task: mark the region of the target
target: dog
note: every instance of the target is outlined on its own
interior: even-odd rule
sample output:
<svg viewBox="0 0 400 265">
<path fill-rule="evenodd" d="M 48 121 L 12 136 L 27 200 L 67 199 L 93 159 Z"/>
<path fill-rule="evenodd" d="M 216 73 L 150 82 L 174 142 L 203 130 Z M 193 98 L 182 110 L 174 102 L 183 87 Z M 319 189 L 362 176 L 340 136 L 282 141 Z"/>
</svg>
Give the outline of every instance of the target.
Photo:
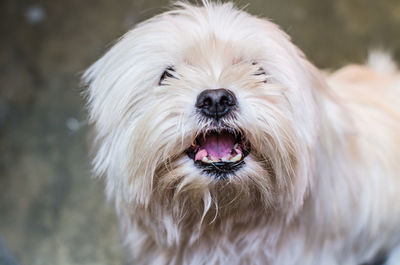
<svg viewBox="0 0 400 265">
<path fill-rule="evenodd" d="M 353 265 L 368 264 L 388 255 L 387 264 L 397 264 L 392 257 L 400 243 L 400 75 L 390 57 L 382 53 L 372 53 L 366 65 L 350 65 L 332 73 L 325 73 L 313 66 L 277 25 L 235 8 L 232 4 L 203 1 L 201 6 L 178 2 L 173 9 L 139 24 L 125 35 L 101 58 L 84 73 L 89 119 L 95 131 L 93 167 L 95 175 L 104 177 L 106 193 L 115 204 L 124 243 L 133 264 L 190 264 Z"/>
</svg>

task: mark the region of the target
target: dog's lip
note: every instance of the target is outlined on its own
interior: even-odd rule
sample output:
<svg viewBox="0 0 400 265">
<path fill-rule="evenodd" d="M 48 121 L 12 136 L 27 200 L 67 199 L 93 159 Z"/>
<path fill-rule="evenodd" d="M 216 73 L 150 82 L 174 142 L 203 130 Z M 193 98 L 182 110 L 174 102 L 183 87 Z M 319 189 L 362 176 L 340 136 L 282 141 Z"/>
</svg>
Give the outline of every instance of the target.
<svg viewBox="0 0 400 265">
<path fill-rule="evenodd" d="M 192 159 L 197 166 L 202 167 L 210 167 L 210 164 L 217 172 L 218 170 L 225 171 L 237 168 L 237 165 L 243 163 L 244 158 L 250 153 L 250 146 L 248 142 L 242 134 L 232 130 L 226 129 L 222 129 L 220 130 L 209 130 L 204 133 L 200 133 L 193 144 L 186 150 L 188 157 Z"/>
</svg>

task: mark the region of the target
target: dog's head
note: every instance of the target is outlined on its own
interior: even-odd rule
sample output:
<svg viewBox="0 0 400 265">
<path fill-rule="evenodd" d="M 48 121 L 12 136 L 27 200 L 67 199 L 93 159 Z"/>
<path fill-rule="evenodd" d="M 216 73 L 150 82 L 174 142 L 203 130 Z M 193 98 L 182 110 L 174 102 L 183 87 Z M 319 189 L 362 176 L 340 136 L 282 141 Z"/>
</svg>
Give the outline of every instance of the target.
<svg viewBox="0 0 400 265">
<path fill-rule="evenodd" d="M 91 120 L 96 130 L 98 148 L 94 160 L 94 169 L 97 175 L 106 175 L 108 193 L 116 199 L 140 207 L 170 207 L 183 215 L 189 212 L 198 212 L 203 216 L 210 211 L 231 214 L 233 209 L 275 209 L 291 216 L 301 205 L 308 186 L 313 165 L 312 153 L 316 140 L 317 131 L 315 90 L 319 83 L 318 74 L 285 34 L 275 24 L 235 9 L 229 4 L 222 5 L 206 3 L 204 7 L 196 7 L 180 3 L 175 10 L 164 13 L 142 23 L 129 32 L 84 74 L 84 79 L 88 85 L 88 106 Z"/>
</svg>

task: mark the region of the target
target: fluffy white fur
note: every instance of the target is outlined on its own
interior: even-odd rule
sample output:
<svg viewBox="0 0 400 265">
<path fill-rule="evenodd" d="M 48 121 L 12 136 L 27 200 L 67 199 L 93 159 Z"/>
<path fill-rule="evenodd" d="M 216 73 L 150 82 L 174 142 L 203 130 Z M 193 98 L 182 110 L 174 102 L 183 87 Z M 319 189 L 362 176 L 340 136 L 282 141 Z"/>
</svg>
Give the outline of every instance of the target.
<svg viewBox="0 0 400 265">
<path fill-rule="evenodd" d="M 378 53 L 371 57 L 370 66 L 349 66 L 329 75 L 323 74 L 307 61 L 302 52 L 290 42 L 289 37 L 274 24 L 236 9 L 230 3 L 220 4 L 205 2 L 201 8 L 180 2 L 174 9 L 143 22 L 127 33 L 99 60 L 85 74 L 90 120 L 95 127 L 97 148 L 93 162 L 94 174 L 105 177 L 107 194 L 114 202 L 121 224 L 122 235 L 132 258 L 132 264 L 191 264 L 358 265 L 390 252 L 400 241 L 400 75 L 391 61 Z M 226 126 L 242 132 L 250 142 L 252 150 L 245 160 L 246 165 L 226 180 L 216 180 L 199 170 L 184 152 L 199 134 L 214 125 L 199 117 L 194 108 L 197 96 L 204 89 L 226 88 L 235 93 L 238 101 L 237 115 L 221 122 Z M 163 71 L 173 65 L 175 78 L 166 78 L 162 87 L 158 83 Z M 260 66 L 267 71 L 266 75 L 254 75 Z"/>
</svg>

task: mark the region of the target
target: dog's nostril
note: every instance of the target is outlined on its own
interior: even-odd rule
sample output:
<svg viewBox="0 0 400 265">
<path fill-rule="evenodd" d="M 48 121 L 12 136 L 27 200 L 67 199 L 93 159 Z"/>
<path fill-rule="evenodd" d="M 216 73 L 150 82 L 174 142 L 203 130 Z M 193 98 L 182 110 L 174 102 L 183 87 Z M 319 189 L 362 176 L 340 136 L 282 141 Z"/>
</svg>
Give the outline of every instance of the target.
<svg viewBox="0 0 400 265">
<path fill-rule="evenodd" d="M 220 88 L 220 89 L 205 90 L 200 93 L 198 97 L 197 96 L 196 106 L 201 112 L 204 115 L 218 120 L 229 113 L 236 104 L 236 98 L 233 92 L 229 90 Z"/>
<path fill-rule="evenodd" d="M 233 104 L 232 99 L 231 97 L 223 96 L 222 96 L 220 100 L 220 104 L 224 106 L 228 106 L 229 104 L 229 106 Z"/>
<path fill-rule="evenodd" d="M 212 105 L 212 98 L 208 97 L 206 97 L 203 102 L 202 101 L 201 107 L 207 107 Z"/>
</svg>

